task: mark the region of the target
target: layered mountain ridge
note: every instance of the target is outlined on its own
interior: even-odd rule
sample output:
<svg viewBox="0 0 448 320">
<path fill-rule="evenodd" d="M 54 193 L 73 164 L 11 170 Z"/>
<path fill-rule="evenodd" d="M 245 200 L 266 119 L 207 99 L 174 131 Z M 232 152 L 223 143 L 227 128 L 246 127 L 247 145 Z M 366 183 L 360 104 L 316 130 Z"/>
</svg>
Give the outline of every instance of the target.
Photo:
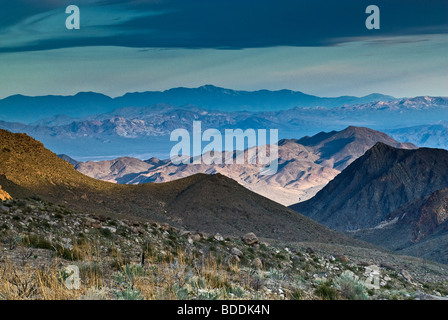
<svg viewBox="0 0 448 320">
<path fill-rule="evenodd" d="M 39 142 L 24 134 L 15 134 L 0 129 L 0 184 L 13 198 L 38 197 L 51 202 L 64 205 L 72 209 L 97 214 L 133 216 L 141 219 L 171 224 L 179 227 L 206 232 L 219 232 L 225 235 L 241 235 L 248 232 L 256 232 L 259 236 L 268 238 L 295 241 L 309 241 L 366 246 L 368 245 L 331 230 L 303 216 L 288 208 L 260 196 L 244 188 L 234 181 L 221 175 L 209 175 L 199 174 L 175 181 L 159 184 L 119 185 L 90 178 L 78 172 L 69 164 L 47 149 Z"/>
<path fill-rule="evenodd" d="M 26 133 L 42 142 L 56 153 L 69 155 L 80 160 L 105 159 L 134 155 L 140 158 L 147 156 L 156 156 L 160 158 L 167 158 L 174 143 L 169 141 L 169 134 L 176 129 L 185 129 L 191 132 L 193 121 L 200 121 L 203 130 L 212 128 L 222 132 L 226 129 L 278 129 L 279 139 L 288 139 L 313 135 L 322 130 L 341 130 L 348 126 L 366 127 L 388 133 L 395 139 L 404 142 L 410 142 L 421 146 L 441 148 L 446 148 L 448 142 L 444 127 L 437 126 L 441 119 L 448 119 L 448 99 L 439 97 L 420 97 L 328 107 L 319 106 L 294 108 L 270 111 L 256 111 L 252 108 L 247 111 L 227 109 L 219 110 L 189 103 L 187 98 L 182 105 L 170 104 L 165 102 L 150 104 L 150 100 L 138 107 L 127 103 L 104 109 L 99 108 L 95 99 L 91 99 L 82 106 L 74 105 L 69 109 L 77 114 L 64 115 L 61 106 L 70 106 L 70 103 L 41 101 L 36 97 L 36 102 L 25 104 L 26 113 L 19 110 L 13 99 L 0 100 L 0 128 L 17 133 Z M 46 116 L 41 108 L 55 110 L 56 114 Z M 26 115 L 36 113 L 36 121 L 26 121 Z M 92 102 L 97 107 L 88 108 Z M 11 113 L 17 120 L 10 117 L 6 114 Z M 84 115 L 84 109 L 92 113 Z M 79 98 L 78 105 L 84 100 Z M 84 99 L 88 99 L 88 93 Z"/>
<path fill-rule="evenodd" d="M 96 162 L 90 161 L 76 165 L 77 170 L 91 177 L 107 181 L 126 184 L 135 184 L 151 182 L 165 182 L 189 176 L 198 173 L 204 173 L 209 174 L 220 173 L 238 182 L 245 187 L 270 199 L 285 205 L 290 205 L 299 201 L 307 200 L 313 196 L 348 165 L 379 141 L 386 143 L 398 148 L 415 149 L 415 145 L 397 142 L 385 134 L 371 129 L 351 126 L 341 131 L 322 132 L 312 137 L 305 137 L 299 140 L 289 139 L 280 140 L 278 144 L 278 172 L 273 175 L 260 175 L 261 170 L 266 166 L 258 164 L 223 164 L 189 164 L 175 165 L 169 160 L 159 160 L 150 162 L 128 157 Z M 245 149 L 245 158 L 247 159 L 248 153 L 254 149 Z M 224 155 L 218 152 L 217 157 L 223 159 Z M 258 155 L 255 147 L 254 154 Z"/>
</svg>

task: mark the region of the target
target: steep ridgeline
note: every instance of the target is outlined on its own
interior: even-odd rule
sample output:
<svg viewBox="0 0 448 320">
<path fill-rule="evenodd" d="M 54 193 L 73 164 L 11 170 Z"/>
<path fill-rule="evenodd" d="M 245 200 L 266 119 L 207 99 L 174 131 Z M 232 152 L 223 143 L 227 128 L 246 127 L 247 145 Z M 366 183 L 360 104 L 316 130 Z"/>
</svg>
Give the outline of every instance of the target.
<svg viewBox="0 0 448 320">
<path fill-rule="evenodd" d="M 363 127 L 358 127 L 351 126 L 341 131 L 322 132 L 314 136 L 301 138 L 297 142 L 314 150 L 319 156 L 319 163 L 325 166 L 334 168 L 341 171 L 345 169 L 348 165 L 361 156 L 369 149 L 373 147 L 378 141 L 393 147 L 403 149 L 416 149 L 417 147 L 410 143 L 401 143 L 393 139 L 385 133 L 367 128 Z"/>
<path fill-rule="evenodd" d="M 357 246 L 368 245 L 331 230 L 292 210 L 248 190 L 229 178 L 219 175 L 209 175 L 199 174 L 171 182 L 156 184 L 126 185 L 115 184 L 94 179 L 77 172 L 72 166 L 47 149 L 39 142 L 24 134 L 15 134 L 0 129 L 0 185 L 14 198 L 37 196 L 41 199 L 66 206 L 74 210 L 97 214 L 132 215 L 147 221 L 166 222 L 189 230 L 240 236 L 248 232 L 255 232 L 262 237 L 284 240 L 301 241 L 309 241 Z"/>
<path fill-rule="evenodd" d="M 446 209 L 443 204 L 446 200 L 446 191 L 438 191 L 448 187 L 448 151 L 440 149 L 421 148 L 416 150 L 405 150 L 393 148 L 382 143 L 377 144 L 349 166 L 314 197 L 306 202 L 295 204 L 292 208 L 336 230 L 350 232 L 354 232 L 355 236 L 373 243 L 382 245 L 395 250 L 404 250 L 408 247 L 437 235 L 441 237 L 446 230 Z M 439 261 L 448 258 L 439 257 Z M 417 255 L 417 251 L 412 254 Z"/>
<path fill-rule="evenodd" d="M 174 165 L 171 161 L 154 159 L 143 161 L 134 158 L 124 157 L 113 160 L 80 163 L 76 166 L 77 170 L 93 178 L 124 184 L 136 184 L 150 182 L 160 183 L 170 181 L 200 173 L 212 174 L 220 173 L 238 182 L 245 187 L 261 195 L 284 205 L 289 205 L 311 198 L 340 172 L 340 168 L 344 168 L 370 148 L 377 142 L 382 142 L 400 148 L 417 148 L 413 145 L 399 143 L 383 133 L 371 129 L 359 127 L 349 127 L 341 131 L 323 132 L 311 137 L 306 137 L 299 140 L 287 139 L 280 140 L 278 144 L 278 160 L 279 166 L 276 174 L 269 176 L 264 176 L 259 174 L 263 166 L 258 164 L 251 164 L 247 163 L 239 165 L 214 164 L 210 165 L 202 164 L 196 164 Z M 245 157 L 247 158 L 248 150 L 245 150 Z"/>
<path fill-rule="evenodd" d="M 292 140 L 281 140 L 278 147 L 278 158 L 279 168 L 277 173 L 273 175 L 263 175 L 259 174 L 266 165 L 260 164 L 251 164 L 247 161 L 243 164 L 224 164 L 189 164 L 175 165 L 169 160 L 160 160 L 154 158 L 144 161 L 128 157 L 124 157 L 113 160 L 100 161 L 96 162 L 91 161 L 78 164 L 75 168 L 82 173 L 97 179 L 124 184 L 138 184 L 152 182 L 160 183 L 174 180 L 200 173 L 211 174 L 219 173 L 236 181 L 245 187 L 267 198 L 285 205 L 289 205 L 298 201 L 302 201 L 311 197 L 340 172 L 332 168 L 328 168 L 316 163 L 319 159 L 312 150 L 299 144 Z M 249 151 L 254 151 L 248 148 L 245 152 L 245 159 L 247 159 Z M 219 152 L 214 155 L 224 158 L 224 154 Z M 256 155 L 259 150 L 254 150 Z"/>
<path fill-rule="evenodd" d="M 63 154 L 59 154 L 58 157 L 65 161 L 74 166 L 78 165 L 80 162 L 72 158 L 67 155 Z"/>
<path fill-rule="evenodd" d="M 407 203 L 430 194 L 435 191 L 448 187 L 448 151 L 437 149 L 422 148 L 414 150 L 397 149 L 382 143 L 378 143 L 355 161 L 324 188 L 313 198 L 305 202 L 292 206 L 296 209 L 304 213 L 312 218 L 338 230 L 345 231 L 375 227 L 389 217 L 390 213 Z"/>
</svg>

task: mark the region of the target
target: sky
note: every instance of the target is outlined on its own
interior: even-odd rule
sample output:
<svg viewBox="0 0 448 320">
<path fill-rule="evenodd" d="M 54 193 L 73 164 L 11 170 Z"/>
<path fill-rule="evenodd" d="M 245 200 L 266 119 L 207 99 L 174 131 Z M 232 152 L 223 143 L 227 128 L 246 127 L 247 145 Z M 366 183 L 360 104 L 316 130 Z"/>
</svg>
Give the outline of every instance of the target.
<svg viewBox="0 0 448 320">
<path fill-rule="evenodd" d="M 70 95 L 82 91 L 100 92 L 113 97 L 129 92 L 169 89 L 175 87 L 196 87 L 208 84 L 239 90 L 290 89 L 321 96 L 364 95 L 376 92 L 401 97 L 409 97 L 421 95 L 448 96 L 448 1 L 398 0 L 256 0 L 116 0 L 108 1 L 22 0 L 12 1 L 0 0 L 0 99 L 14 94 L 35 95 L 59 94 Z M 68 30 L 64 24 L 68 16 L 65 12 L 67 5 L 77 5 L 80 10 L 80 30 Z M 365 25 L 367 17 L 366 6 L 376 4 L 380 10 L 380 30 L 368 30 Z"/>
</svg>

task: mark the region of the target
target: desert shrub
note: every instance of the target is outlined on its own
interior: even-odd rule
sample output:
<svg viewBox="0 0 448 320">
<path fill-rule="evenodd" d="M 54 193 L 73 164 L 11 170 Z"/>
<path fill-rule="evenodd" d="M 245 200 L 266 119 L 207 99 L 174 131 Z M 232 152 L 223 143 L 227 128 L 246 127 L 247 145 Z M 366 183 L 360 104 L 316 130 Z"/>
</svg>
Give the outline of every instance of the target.
<svg viewBox="0 0 448 320">
<path fill-rule="evenodd" d="M 122 266 L 121 271 L 115 274 L 114 282 L 120 289 L 114 292 L 117 299 L 124 300 L 142 300 L 146 297 L 138 290 L 134 287 L 136 279 L 137 278 L 146 276 L 146 271 L 141 265 L 133 264 L 130 264 Z"/>
<path fill-rule="evenodd" d="M 302 300 L 303 298 L 303 292 L 302 290 L 298 288 L 294 288 L 291 292 L 290 295 L 290 299 L 295 300 Z"/>
<path fill-rule="evenodd" d="M 335 281 L 335 286 L 340 292 L 343 298 L 350 300 L 368 300 L 368 294 L 365 286 L 363 283 L 356 279 L 355 275 L 351 271 L 346 271 L 339 276 Z"/>
<path fill-rule="evenodd" d="M 133 264 L 128 264 L 123 266 L 122 265 L 121 272 L 117 273 L 115 277 L 115 279 L 116 283 L 127 286 L 128 285 L 133 285 L 136 278 L 145 276 L 146 275 L 146 271 L 144 269 L 141 265 Z"/>
<path fill-rule="evenodd" d="M 121 290 L 117 290 L 115 293 L 116 298 L 119 300 L 144 300 L 144 297 L 140 291 L 132 288 L 125 288 Z"/>
<path fill-rule="evenodd" d="M 213 292 L 205 291 L 207 292 L 203 292 L 199 293 L 199 294 L 196 299 L 199 300 L 218 300 L 220 296 L 218 292 Z"/>
<path fill-rule="evenodd" d="M 238 285 L 234 285 L 227 289 L 227 293 L 230 294 L 230 293 L 237 297 L 238 298 L 243 298 L 245 294 L 245 289 Z"/>
<path fill-rule="evenodd" d="M 82 249 L 77 246 L 72 247 L 74 248 L 69 248 L 61 246 L 62 245 L 57 245 L 56 250 L 59 256 L 64 259 L 66 260 L 73 261 L 83 260 L 84 256 L 84 253 Z"/>
<path fill-rule="evenodd" d="M 104 277 L 104 272 L 102 266 L 102 265 L 97 262 L 86 262 L 78 265 L 81 279 L 90 278 L 100 279 Z"/>
<path fill-rule="evenodd" d="M 330 282 L 324 282 L 319 285 L 314 291 L 315 295 L 319 297 L 324 300 L 337 300 L 339 295 L 337 290 L 336 289 L 332 287 Z"/>
<path fill-rule="evenodd" d="M 51 242 L 40 236 L 36 235 L 27 235 L 29 236 L 25 236 L 22 240 L 23 244 L 28 247 L 44 249 L 53 250 L 55 249 Z"/>
<path fill-rule="evenodd" d="M 112 232 L 111 230 L 107 228 L 103 228 L 101 231 L 101 233 L 104 237 L 108 238 L 112 237 Z"/>
</svg>

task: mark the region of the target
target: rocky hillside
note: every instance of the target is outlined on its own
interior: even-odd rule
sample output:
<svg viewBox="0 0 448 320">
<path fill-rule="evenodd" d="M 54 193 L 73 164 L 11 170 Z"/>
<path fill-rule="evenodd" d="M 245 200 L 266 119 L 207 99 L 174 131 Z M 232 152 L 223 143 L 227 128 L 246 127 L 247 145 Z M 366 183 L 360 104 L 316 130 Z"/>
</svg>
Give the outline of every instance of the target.
<svg viewBox="0 0 448 320">
<path fill-rule="evenodd" d="M 322 190 L 312 199 L 293 207 L 316 220 L 322 222 L 335 229 L 345 231 L 375 227 L 389 217 L 390 213 L 405 204 L 448 186 L 448 150 L 422 148 L 414 150 L 397 149 L 382 143 L 378 143 L 353 163 Z"/>
<path fill-rule="evenodd" d="M 403 206 L 391 213 L 389 218 L 381 224 L 375 228 L 361 230 L 350 233 L 355 237 L 382 246 L 387 247 L 393 250 L 404 254 L 417 256 L 448 264 L 448 189 L 441 189 L 427 196 L 413 201 Z"/>
<path fill-rule="evenodd" d="M 72 299 L 93 300 L 191 299 L 195 300 L 234 299 L 340 300 L 355 299 L 446 300 L 448 295 L 447 285 L 448 269 L 444 266 L 418 259 L 396 255 L 373 249 L 366 249 L 312 242 L 286 243 L 271 242 L 253 233 L 242 233 L 233 237 L 175 228 L 167 224 L 124 218 L 94 215 L 73 211 L 64 206 L 53 205 L 35 197 L 0 202 L 0 299 Z M 69 277 L 75 270 L 79 270 L 78 277 Z"/>
<path fill-rule="evenodd" d="M 354 232 L 359 238 L 388 247 L 395 250 L 403 250 L 419 242 L 446 234 L 445 218 L 446 214 L 446 193 L 444 189 L 448 187 L 448 151 L 440 149 L 421 148 L 416 150 L 405 150 L 393 148 L 382 143 L 378 143 L 361 157 L 350 165 L 311 200 L 293 206 L 293 208 L 318 221 L 336 230 Z M 432 255 L 439 261 L 446 261 L 447 255 L 434 255 L 435 251 L 439 250 L 447 244 L 443 242 L 431 249 Z"/>
<path fill-rule="evenodd" d="M 120 185 L 93 179 L 78 172 L 70 165 L 45 148 L 41 143 L 23 134 L 14 134 L 0 129 L 0 183 L 12 197 L 37 196 L 45 200 L 85 212 L 100 214 L 135 216 L 145 219 L 151 219 L 162 223 L 169 222 L 175 226 L 206 232 L 217 232 L 230 235 L 253 231 L 264 237 L 284 240 L 333 242 L 348 245 L 367 245 L 333 231 L 301 215 L 290 209 L 263 197 L 246 189 L 236 182 L 219 174 L 213 175 L 200 174 L 170 182 L 158 184 Z"/>
</svg>

